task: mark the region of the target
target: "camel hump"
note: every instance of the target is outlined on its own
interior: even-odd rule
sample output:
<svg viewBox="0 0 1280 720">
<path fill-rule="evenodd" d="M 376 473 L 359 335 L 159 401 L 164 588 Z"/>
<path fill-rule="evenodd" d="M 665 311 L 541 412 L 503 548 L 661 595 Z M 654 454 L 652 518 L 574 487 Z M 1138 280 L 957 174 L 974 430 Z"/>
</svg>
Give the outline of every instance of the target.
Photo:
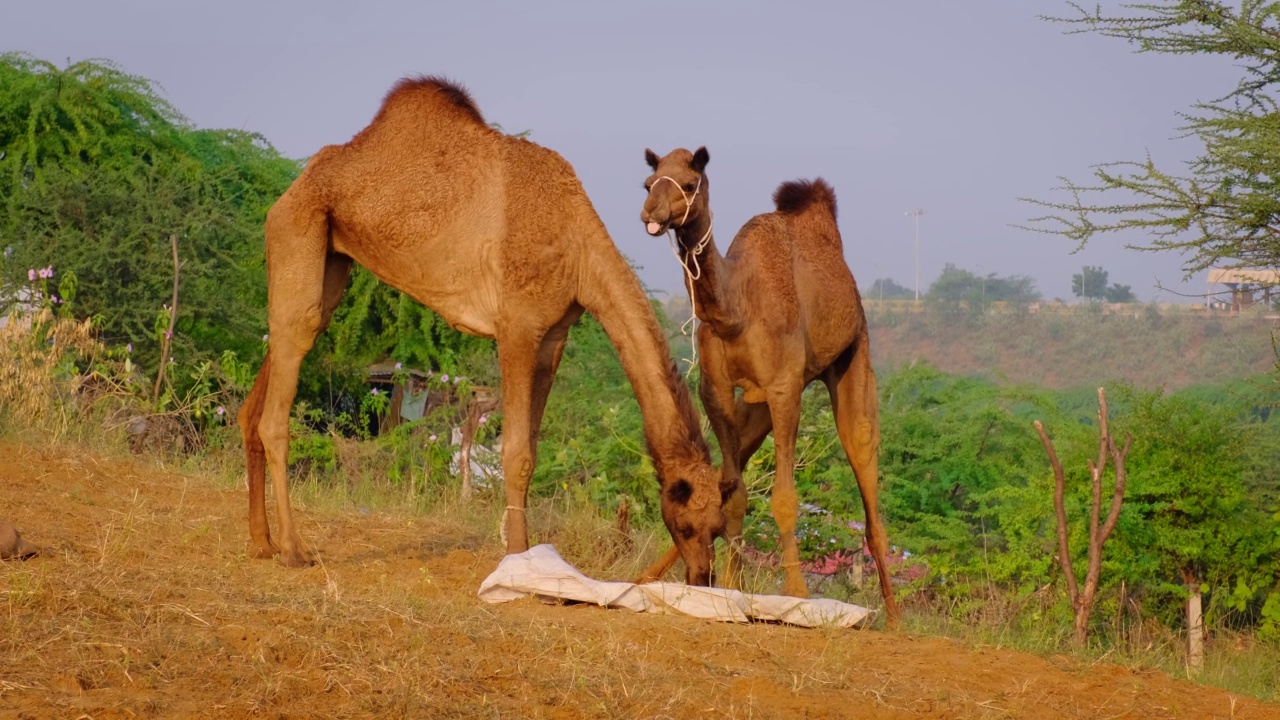
<svg viewBox="0 0 1280 720">
<path fill-rule="evenodd" d="M 786 214 L 799 214 L 804 212 L 816 203 L 826 208 L 834 219 L 836 215 L 837 204 L 834 190 L 823 178 L 817 178 L 811 181 L 799 180 L 784 182 L 778 187 L 773 196 L 777 211 Z"/>
<path fill-rule="evenodd" d="M 479 124 L 487 125 L 477 105 L 466 88 L 459 83 L 440 76 L 408 76 L 398 81 L 387 94 L 383 102 L 384 109 L 400 98 L 430 94 L 434 94 Z"/>
</svg>

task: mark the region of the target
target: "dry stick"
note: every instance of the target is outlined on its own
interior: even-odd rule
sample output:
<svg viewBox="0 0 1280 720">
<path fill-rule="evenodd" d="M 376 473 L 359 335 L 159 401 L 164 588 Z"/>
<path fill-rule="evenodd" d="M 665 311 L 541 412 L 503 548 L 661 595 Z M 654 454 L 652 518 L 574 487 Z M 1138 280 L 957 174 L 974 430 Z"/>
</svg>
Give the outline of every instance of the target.
<svg viewBox="0 0 1280 720">
<path fill-rule="evenodd" d="M 1064 504 L 1064 472 L 1053 445 L 1040 421 L 1036 420 L 1034 424 L 1049 457 L 1054 472 L 1055 480 L 1054 503 L 1057 520 L 1059 558 L 1066 580 L 1073 610 L 1078 607 L 1079 599 L 1077 580 L 1072 565 L 1068 538 L 1067 521 Z"/>
<path fill-rule="evenodd" d="M 468 404 L 467 411 L 462 430 L 459 464 L 462 481 L 460 495 L 463 500 L 469 500 L 473 494 L 473 483 L 471 465 L 471 453 L 475 433 L 479 423 L 480 410 L 478 402 L 471 400 Z"/>
<path fill-rule="evenodd" d="M 162 341 L 160 360 L 160 365 L 153 393 L 153 403 L 158 402 L 159 394 L 167 368 L 166 361 L 171 343 L 171 339 L 176 325 L 180 267 L 176 234 L 170 234 L 170 239 L 174 269 L 169 324 L 168 331 Z"/>
<path fill-rule="evenodd" d="M 1123 450 L 1118 449 L 1108 429 L 1108 413 L 1104 388 L 1098 389 L 1099 407 L 1099 455 L 1097 461 L 1089 461 L 1092 496 L 1090 512 L 1088 557 L 1084 592 L 1080 593 L 1070 559 L 1066 516 L 1063 498 L 1065 481 L 1062 468 L 1052 444 L 1039 421 L 1033 422 L 1049 456 L 1055 475 L 1055 511 L 1057 516 L 1060 563 L 1066 576 L 1075 618 L 1075 642 L 1082 645 L 1087 637 L 1087 622 L 1093 606 L 1100 577 L 1102 548 L 1115 527 L 1122 503 L 1126 482 L 1124 460 L 1129 450 L 1132 437 L 1127 434 Z M 1108 456 L 1112 459 L 1115 469 L 1116 480 L 1111 505 L 1105 522 L 1099 527 L 1101 500 L 1101 481 Z"/>
</svg>

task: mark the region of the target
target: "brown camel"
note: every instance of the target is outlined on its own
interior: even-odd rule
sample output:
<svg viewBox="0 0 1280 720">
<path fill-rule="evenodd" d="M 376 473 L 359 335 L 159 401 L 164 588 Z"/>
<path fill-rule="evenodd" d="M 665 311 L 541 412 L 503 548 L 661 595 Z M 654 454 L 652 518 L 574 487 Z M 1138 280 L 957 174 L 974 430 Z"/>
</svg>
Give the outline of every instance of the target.
<svg viewBox="0 0 1280 720">
<path fill-rule="evenodd" d="M 727 585 L 740 585 L 741 561 L 739 551 L 747 499 L 740 471 L 770 432 L 774 432 L 777 471 L 770 505 L 780 531 L 786 595 L 807 597 L 795 536 L 798 504 L 793 472 L 802 391 L 814 380 L 822 380 L 829 389 L 838 435 L 854 472 L 864 504 L 869 545 L 876 562 L 889 623 L 896 626 L 899 616 L 886 565 L 887 536 L 877 510 L 879 426 L 876 386 L 871 363 L 867 325 L 856 284 L 846 262 L 837 223 L 835 192 L 824 180 L 785 182 L 774 192 L 775 212 L 755 216 L 743 226 L 722 258 L 713 240 L 705 146 L 693 153 L 679 148 L 660 159 L 649 149 L 644 153 L 653 173 L 645 182 L 647 197 L 640 218 L 654 237 L 672 228 L 694 311 L 701 322 L 697 332 L 701 398 L 722 452 L 724 483 L 731 493 L 725 503 L 729 549 L 725 571 Z M 671 552 L 647 572 L 647 579 L 659 576 L 676 558 Z"/>
<path fill-rule="evenodd" d="M 265 233 L 269 286 L 269 346 L 267 356 L 239 416 L 247 457 L 252 555 L 261 558 L 276 556 L 288 567 L 310 564 L 291 514 L 286 488 L 289 416 L 301 363 L 340 301 L 353 261 L 435 311 L 457 330 L 497 340 L 504 409 L 503 467 L 507 506 L 504 518 L 508 554 L 527 550 L 526 495 L 536 458 L 536 441 L 547 398 L 571 325 L 588 309 L 600 322 L 616 348 L 642 410 L 647 443 L 661 487 L 661 513 L 686 564 L 689 584 L 709 585 L 714 537 L 723 533 L 722 492 L 689 394 L 682 384 L 665 339 L 638 279 L 612 242 L 569 163 L 553 151 L 491 129 L 463 87 L 431 77 L 401 80 L 389 93 L 371 124 L 344 145 L 323 147 L 267 214 Z M 270 466 L 278 519 L 278 539 L 271 539 L 265 509 L 265 468 Z"/>
</svg>

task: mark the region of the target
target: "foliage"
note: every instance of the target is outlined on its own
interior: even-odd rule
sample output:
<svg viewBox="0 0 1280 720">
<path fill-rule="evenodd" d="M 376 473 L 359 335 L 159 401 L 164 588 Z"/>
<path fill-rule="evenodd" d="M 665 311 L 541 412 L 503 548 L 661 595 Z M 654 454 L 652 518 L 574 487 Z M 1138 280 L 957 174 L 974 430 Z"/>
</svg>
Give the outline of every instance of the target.
<svg viewBox="0 0 1280 720">
<path fill-rule="evenodd" d="M 913 299 L 915 295 L 913 290 L 899 284 L 891 278 L 877 278 L 871 285 L 864 289 L 860 289 L 861 294 L 864 299 Z"/>
<path fill-rule="evenodd" d="M 1112 15 L 1070 3 L 1077 13 L 1072 18 L 1045 18 L 1067 24 L 1071 33 L 1093 32 L 1135 44 L 1137 51 L 1175 55 L 1212 55 L 1232 58 L 1245 72 L 1236 85 L 1215 101 L 1195 104 L 1193 112 L 1183 115 L 1185 132 L 1203 143 L 1203 153 L 1181 175 L 1160 169 L 1150 156 L 1141 161 L 1109 162 L 1094 167 L 1094 184 L 1078 184 L 1063 177 L 1063 188 L 1071 197 L 1066 201 L 1024 200 L 1048 209 L 1051 214 L 1031 219 L 1033 229 L 1067 237 L 1082 246 L 1098 234 L 1136 229 L 1150 236 L 1147 245 L 1129 245 L 1141 250 L 1174 250 L 1186 255 L 1185 276 L 1215 265 L 1280 268 L 1280 119 L 1273 91 L 1280 74 L 1280 4 L 1271 0 L 1243 0 L 1239 5 L 1203 0 L 1166 0 L 1156 3 L 1124 5 L 1126 14 Z"/>
<path fill-rule="evenodd" d="M 1222 611 L 1233 605 L 1239 611 L 1267 599 L 1264 590 L 1276 580 L 1272 567 L 1280 546 L 1274 526 L 1257 496 L 1251 497 L 1244 482 L 1248 445 L 1275 429 L 1241 421 L 1243 413 L 1238 403 L 1199 403 L 1181 395 L 1167 396 L 1125 388 L 1128 407 L 1126 424 L 1135 437 L 1130 469 L 1129 522 L 1123 536 L 1132 554 L 1126 569 L 1158 600 L 1151 605 L 1167 613 L 1166 621 L 1173 621 L 1187 585 L 1205 583 L 1203 591 L 1212 593 L 1209 611 Z"/>
<path fill-rule="evenodd" d="M 934 307 L 946 313 L 962 313 L 966 307 L 971 311 L 983 312 L 992 302 L 1005 302 L 1022 305 L 1037 301 L 1042 297 L 1033 279 L 1025 275 L 1001 277 L 993 273 L 983 276 L 947 263 L 940 275 L 930 286 L 925 299 Z"/>
<path fill-rule="evenodd" d="M 249 357 L 259 349 L 253 339 L 262 333 L 265 290 L 261 245 L 261 223 L 269 206 L 295 176 L 299 165 L 278 155 L 260 136 L 237 131 L 195 130 L 146 80 L 126 73 L 107 61 L 82 61 L 61 69 L 21 53 L 0 54 L 0 117 L 0 188 L 6 211 L 0 226 L 0 245 L 6 248 L 0 271 L 0 297 L 12 301 L 29 268 L 53 265 L 94 290 L 78 298 L 70 311 L 78 318 L 94 317 L 108 342 L 134 345 L 139 360 L 152 368 L 161 364 L 151 324 L 161 304 L 167 302 L 174 272 L 168 237 L 176 235 L 183 267 L 177 351 L 200 357 L 216 357 L 229 348 Z"/>
<path fill-rule="evenodd" d="M 1093 300 L 1099 300 L 1103 299 L 1113 303 L 1126 303 L 1135 301 L 1131 286 L 1117 284 L 1108 286 L 1108 272 L 1100 266 L 1084 266 L 1081 273 L 1072 275 L 1072 283 L 1073 293 L 1078 297 L 1083 297 Z"/>
</svg>

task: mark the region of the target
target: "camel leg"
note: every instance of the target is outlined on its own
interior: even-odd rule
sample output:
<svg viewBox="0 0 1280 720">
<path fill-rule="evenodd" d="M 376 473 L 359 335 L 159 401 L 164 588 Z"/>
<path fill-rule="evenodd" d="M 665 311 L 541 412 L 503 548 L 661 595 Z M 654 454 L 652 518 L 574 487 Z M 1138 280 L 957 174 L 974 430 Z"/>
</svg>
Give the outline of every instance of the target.
<svg viewBox="0 0 1280 720">
<path fill-rule="evenodd" d="M 795 597 L 808 597 L 808 592 L 800 568 L 799 551 L 795 533 L 798 517 L 798 498 L 794 477 L 795 453 L 800 411 L 800 390 L 788 387 L 785 391 L 770 393 L 768 404 L 773 426 L 776 467 L 775 481 L 771 499 L 771 507 L 774 518 L 778 526 L 782 560 L 781 564 L 785 573 L 783 593 Z"/>
<path fill-rule="evenodd" d="M 283 565 L 300 568 L 313 562 L 303 549 L 301 539 L 293 520 L 287 492 L 287 466 L 290 414 L 302 360 L 328 323 L 342 296 L 351 266 L 350 258 L 327 255 L 327 229 L 323 216 L 305 233 L 295 233 L 287 226 L 282 230 L 273 230 L 270 216 L 268 220 L 268 243 L 274 235 L 278 242 L 292 242 L 289 255 L 278 265 L 269 266 L 270 281 L 268 318 L 270 363 L 264 363 L 265 383 L 260 408 L 253 413 L 259 416 L 258 434 L 272 479 L 279 533 L 278 556 Z M 251 529 L 254 516 L 262 514 L 253 503 L 263 501 L 262 494 L 254 492 L 251 475 Z M 256 545 L 256 553 L 266 549 Z"/>
<path fill-rule="evenodd" d="M 531 442 L 535 450 L 548 397 L 566 345 L 569 328 L 576 322 L 583 312 L 582 307 L 574 306 L 562 321 L 552 328 L 543 339 L 539 348 L 538 359 L 533 378 L 530 412 Z"/>
<path fill-rule="evenodd" d="M 742 479 L 742 471 L 752 456 L 772 430 L 772 421 L 767 404 L 749 404 L 738 400 L 735 410 L 735 421 L 739 444 L 736 471 L 737 481 L 731 495 L 725 500 L 724 511 L 726 518 L 726 535 L 729 547 L 726 560 L 724 586 L 742 590 L 741 571 L 741 551 L 743 539 L 743 529 L 748 502 L 747 490 Z"/>
<path fill-rule="evenodd" d="M 634 582 L 637 584 L 644 584 L 659 581 L 680 557 L 678 548 L 673 544 L 671 548 L 660 558 L 642 573 Z"/>
<path fill-rule="evenodd" d="M 270 373 L 271 355 L 268 351 L 254 384 L 241 409 L 238 417 L 246 458 L 247 483 L 249 496 L 249 523 L 251 543 L 249 557 L 257 559 L 270 559 L 280 551 L 271 540 L 265 505 L 265 489 L 266 457 L 259 431 L 264 399 Z"/>
<path fill-rule="evenodd" d="M 279 549 L 271 539 L 265 506 L 266 457 L 263 442 L 259 432 L 265 397 L 271 370 L 271 355 L 269 351 L 256 377 L 255 382 L 240 411 L 238 418 L 246 454 L 247 481 L 249 496 L 249 521 L 251 541 L 250 557 L 257 559 L 269 559 L 279 553 Z M 351 266 L 350 258 L 334 256 L 327 263 L 324 290 L 323 326 L 327 325 L 342 296 Z"/>
<path fill-rule="evenodd" d="M 887 534 L 877 509 L 879 428 L 877 388 L 871 365 L 867 336 L 864 331 L 852 351 L 852 357 L 844 367 L 835 366 L 827 379 L 838 434 L 855 475 L 863 502 L 866 519 L 867 540 L 876 565 L 886 610 L 887 625 L 891 630 L 899 626 L 901 615 L 894 596 L 886 560 L 888 548 Z"/>
<path fill-rule="evenodd" d="M 499 341 L 498 348 L 503 400 L 503 434 L 502 463 L 507 502 L 502 521 L 507 540 L 506 554 L 523 552 L 528 549 L 527 492 L 533 470 L 536 465 L 538 436 L 549 393 L 565 347 L 569 327 L 580 317 L 583 309 L 575 306 L 553 327 L 537 339 L 518 331 Z"/>
<path fill-rule="evenodd" d="M 503 432 L 502 461 L 507 504 L 503 517 L 506 539 L 506 554 L 521 553 L 528 549 L 528 528 L 526 511 L 528 485 L 536 462 L 536 430 L 532 422 L 535 405 L 535 381 L 540 365 L 545 369 L 550 364 L 541 362 L 540 356 L 555 355 L 544 351 L 541 336 L 531 337 L 526 328 L 518 328 L 507 336 L 499 335 L 498 351 L 503 401 Z"/>
<path fill-rule="evenodd" d="M 723 495 L 726 488 L 732 488 L 727 501 L 737 497 L 737 488 L 743 487 L 739 462 L 739 435 L 734 416 L 735 396 L 733 383 L 721 371 L 724 363 L 710 350 L 700 363 L 701 376 L 699 386 L 699 394 L 721 451 L 721 477 L 720 488 Z M 725 539 L 728 549 L 726 554 L 724 587 L 741 588 L 740 561 L 736 545 L 741 542 L 742 519 L 745 513 L 745 502 L 740 507 L 729 503 L 722 507 L 726 517 Z"/>
</svg>

